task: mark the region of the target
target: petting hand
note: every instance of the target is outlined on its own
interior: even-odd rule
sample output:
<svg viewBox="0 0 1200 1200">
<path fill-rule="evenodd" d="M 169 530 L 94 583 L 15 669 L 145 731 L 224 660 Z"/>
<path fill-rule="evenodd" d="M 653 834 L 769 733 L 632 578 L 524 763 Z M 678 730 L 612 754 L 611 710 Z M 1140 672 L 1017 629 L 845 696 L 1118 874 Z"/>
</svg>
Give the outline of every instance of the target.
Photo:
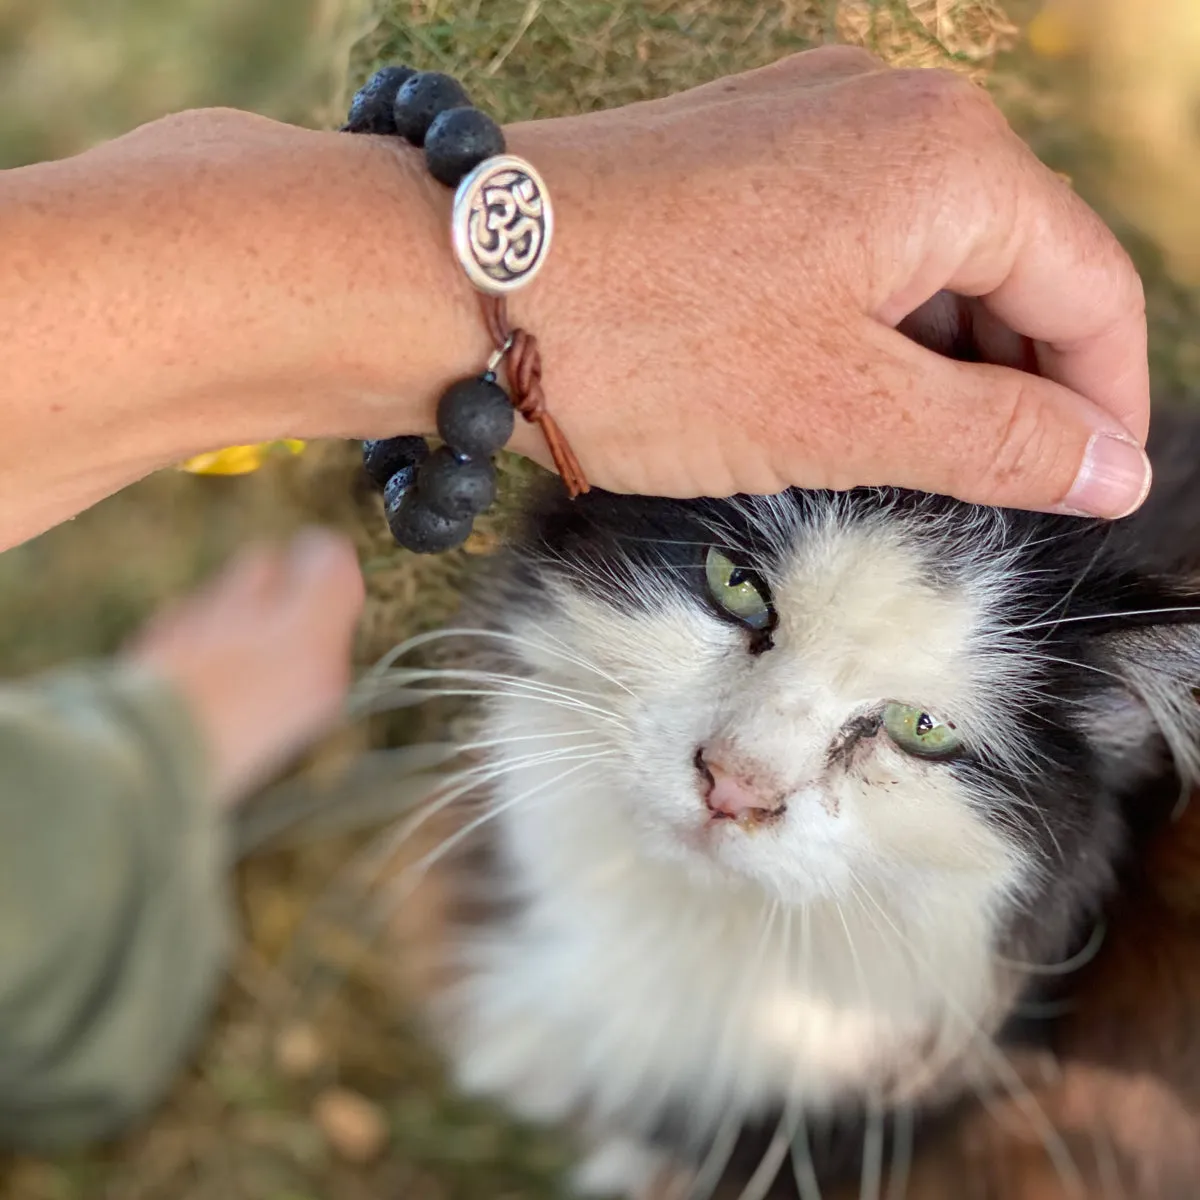
<svg viewBox="0 0 1200 1200">
<path fill-rule="evenodd" d="M 982 89 L 942 71 L 889 69 L 862 51 L 831 46 L 655 103 L 508 129 L 510 147 L 539 166 L 558 208 L 556 246 L 540 279 L 510 302 L 514 320 L 537 332 L 542 343 L 547 395 L 593 483 L 617 490 L 689 496 L 805 486 L 905 485 L 981 502 L 1116 517 L 1139 505 L 1150 479 L 1143 452 L 1150 404 L 1141 281 L 1117 242 L 1093 212 L 1016 137 Z M 521 447 L 545 459 L 533 431 L 522 430 Z"/>
</svg>

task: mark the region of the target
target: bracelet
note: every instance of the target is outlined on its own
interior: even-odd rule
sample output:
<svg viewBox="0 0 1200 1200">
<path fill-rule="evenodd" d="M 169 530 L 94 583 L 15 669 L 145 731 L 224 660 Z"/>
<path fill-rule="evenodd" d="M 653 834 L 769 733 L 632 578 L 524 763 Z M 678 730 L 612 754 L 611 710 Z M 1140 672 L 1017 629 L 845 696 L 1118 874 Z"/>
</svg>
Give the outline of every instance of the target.
<svg viewBox="0 0 1200 1200">
<path fill-rule="evenodd" d="M 459 264 L 479 294 L 485 323 L 495 348 L 482 373 L 453 383 L 438 399 L 436 431 L 444 444 L 432 452 L 425 437 L 405 436 L 363 442 L 363 462 L 370 479 L 382 490 L 388 525 L 398 545 L 418 553 L 434 553 L 457 548 L 469 538 L 475 517 L 493 505 L 498 487 L 493 457 L 512 436 L 516 413 L 539 426 L 564 485 L 572 498 L 590 489 L 567 440 L 549 412 L 541 382 L 542 364 L 535 336 L 508 323 L 506 295 L 530 283 L 545 262 L 553 234 L 553 212 L 546 186 L 532 165 L 508 153 L 500 125 L 474 107 L 460 83 L 448 75 L 394 66 L 379 70 L 354 96 L 343 132 L 398 136 L 424 151 L 429 171 L 439 182 L 454 190 L 450 237 Z M 512 397 L 498 384 L 497 371 L 503 362 Z"/>
</svg>

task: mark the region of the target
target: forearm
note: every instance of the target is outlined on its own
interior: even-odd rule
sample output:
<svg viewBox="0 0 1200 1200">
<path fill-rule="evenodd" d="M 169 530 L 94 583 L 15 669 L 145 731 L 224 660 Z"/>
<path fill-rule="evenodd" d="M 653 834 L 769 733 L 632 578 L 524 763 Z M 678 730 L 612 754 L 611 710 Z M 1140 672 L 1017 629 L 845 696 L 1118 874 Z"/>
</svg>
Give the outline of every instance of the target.
<svg viewBox="0 0 1200 1200">
<path fill-rule="evenodd" d="M 428 429 L 439 386 L 477 366 L 489 347 L 469 289 L 457 276 L 446 242 L 446 200 L 424 174 L 420 160 L 373 139 L 291 129 L 242 114 L 208 112 L 167 119 L 72 159 L 0 174 L 0 325 L 5 331 L 5 365 L 0 390 L 5 436 L 0 443 L 0 548 L 18 542 L 149 472 L 207 448 L 284 437 L 352 436 Z"/>
</svg>

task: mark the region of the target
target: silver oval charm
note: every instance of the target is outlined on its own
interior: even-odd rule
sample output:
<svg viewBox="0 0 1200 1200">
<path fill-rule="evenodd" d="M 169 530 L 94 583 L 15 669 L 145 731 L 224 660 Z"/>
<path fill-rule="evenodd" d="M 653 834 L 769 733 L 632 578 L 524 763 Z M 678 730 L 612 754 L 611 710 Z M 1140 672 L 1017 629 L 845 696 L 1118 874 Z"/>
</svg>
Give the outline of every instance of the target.
<svg viewBox="0 0 1200 1200">
<path fill-rule="evenodd" d="M 452 216 L 453 245 L 460 263 L 474 287 L 488 294 L 501 295 L 516 291 L 531 281 L 545 262 L 553 234 L 553 213 L 545 184 L 534 168 L 524 160 L 507 154 L 485 160 L 462 180 L 455 193 Z"/>
</svg>

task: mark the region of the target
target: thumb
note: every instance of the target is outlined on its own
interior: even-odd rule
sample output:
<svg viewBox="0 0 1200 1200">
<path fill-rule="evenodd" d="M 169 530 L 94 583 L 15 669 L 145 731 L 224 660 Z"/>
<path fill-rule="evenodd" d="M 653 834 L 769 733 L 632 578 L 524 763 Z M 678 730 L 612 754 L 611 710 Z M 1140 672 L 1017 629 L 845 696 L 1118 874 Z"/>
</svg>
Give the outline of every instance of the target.
<svg viewBox="0 0 1200 1200">
<path fill-rule="evenodd" d="M 1110 518 L 1125 516 L 1140 506 L 1150 487 L 1151 465 L 1137 439 L 1110 413 L 1062 385 L 1021 370 L 996 365 L 958 362 L 931 352 L 892 329 L 876 325 L 868 340 L 883 343 L 865 386 L 856 388 L 865 411 L 847 413 L 849 472 L 864 482 L 909 487 L 983 504 Z M 870 443 L 861 440 L 864 429 L 873 433 Z"/>
</svg>

